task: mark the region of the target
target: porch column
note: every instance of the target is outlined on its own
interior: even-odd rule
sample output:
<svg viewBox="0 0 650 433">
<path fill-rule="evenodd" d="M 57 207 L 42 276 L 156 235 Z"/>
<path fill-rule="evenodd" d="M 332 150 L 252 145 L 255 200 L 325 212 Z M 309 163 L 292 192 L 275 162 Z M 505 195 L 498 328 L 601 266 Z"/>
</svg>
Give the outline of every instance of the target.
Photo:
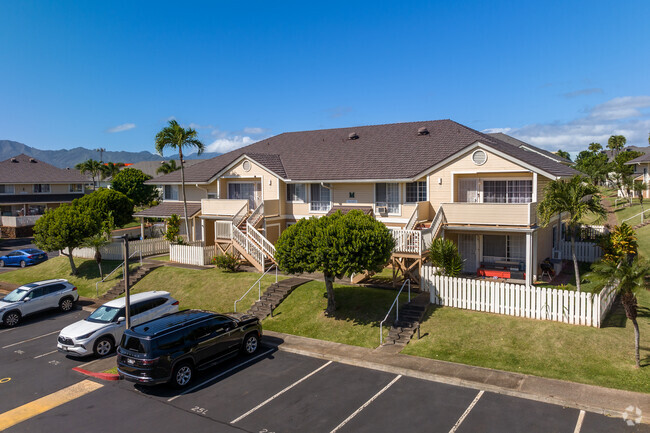
<svg viewBox="0 0 650 433">
<path fill-rule="evenodd" d="M 205 243 L 207 241 L 205 231 L 205 219 L 202 218 L 200 219 L 201 223 L 201 229 L 202 239 Z"/>
<path fill-rule="evenodd" d="M 145 239 L 144 226 L 144 217 L 140 217 L 140 236 L 143 241 Z"/>
<path fill-rule="evenodd" d="M 533 275 L 534 270 L 533 263 L 533 242 L 532 233 L 528 232 L 530 233 L 526 233 L 526 253 L 525 276 L 525 282 L 526 286 L 531 286 L 533 281 Z"/>
</svg>

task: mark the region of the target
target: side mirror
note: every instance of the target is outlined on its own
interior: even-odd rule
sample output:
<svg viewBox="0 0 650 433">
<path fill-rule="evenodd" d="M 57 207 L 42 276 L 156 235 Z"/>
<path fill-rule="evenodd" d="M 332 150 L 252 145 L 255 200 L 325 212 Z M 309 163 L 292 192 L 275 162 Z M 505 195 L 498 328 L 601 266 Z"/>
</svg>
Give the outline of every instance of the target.
<svg viewBox="0 0 650 433">
<path fill-rule="evenodd" d="M 122 316 L 118 318 L 117 321 L 118 324 L 124 322 L 126 321 L 124 320 L 126 320 L 124 316 Z"/>
<path fill-rule="evenodd" d="M 27 302 L 27 301 L 31 300 L 31 297 L 27 296 L 29 297 L 25 297 L 23 300 L 23 302 Z"/>
</svg>

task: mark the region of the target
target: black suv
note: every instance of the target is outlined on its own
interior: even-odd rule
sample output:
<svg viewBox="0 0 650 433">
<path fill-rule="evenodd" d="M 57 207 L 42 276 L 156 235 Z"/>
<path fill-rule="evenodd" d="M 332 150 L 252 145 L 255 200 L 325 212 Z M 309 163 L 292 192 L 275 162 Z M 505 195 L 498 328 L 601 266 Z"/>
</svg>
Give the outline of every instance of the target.
<svg viewBox="0 0 650 433">
<path fill-rule="evenodd" d="M 169 382 L 178 387 L 184 387 L 190 382 L 196 370 L 201 370 L 212 366 L 241 352 L 251 355 L 257 351 L 262 333 L 262 328 L 258 319 L 253 316 L 242 314 L 225 315 L 203 310 L 185 310 L 135 326 L 125 331 L 117 351 L 118 373 L 128 381 L 151 385 Z"/>
</svg>

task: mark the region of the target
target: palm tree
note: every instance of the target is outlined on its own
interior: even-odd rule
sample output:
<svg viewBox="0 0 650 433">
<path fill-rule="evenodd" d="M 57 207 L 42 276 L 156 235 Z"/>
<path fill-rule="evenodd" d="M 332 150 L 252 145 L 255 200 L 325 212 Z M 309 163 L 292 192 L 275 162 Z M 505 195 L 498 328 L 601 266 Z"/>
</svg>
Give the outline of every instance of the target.
<svg viewBox="0 0 650 433">
<path fill-rule="evenodd" d="M 91 175 L 93 182 L 93 186 L 95 190 L 96 188 L 95 179 L 102 170 L 102 164 L 98 161 L 91 159 L 83 162 L 76 165 L 75 168 L 83 174 L 87 174 L 87 173 Z"/>
<path fill-rule="evenodd" d="M 542 226 L 547 226 L 554 214 L 561 218 L 564 213 L 568 213 L 568 221 L 571 237 L 571 248 L 577 289 L 579 293 L 581 288 L 579 270 L 575 250 L 576 234 L 580 227 L 581 221 L 590 213 L 597 215 L 597 221 L 603 221 L 606 216 L 606 211 L 602 205 L 598 188 L 578 174 L 567 181 L 562 179 L 550 182 L 544 190 L 544 197 L 537 207 Z"/>
<path fill-rule="evenodd" d="M 634 327 L 635 337 L 635 364 L 638 369 L 640 365 L 639 343 L 640 339 L 639 327 L 637 321 L 637 299 L 636 295 L 642 290 L 647 288 L 646 277 L 650 276 L 650 265 L 644 260 L 638 256 L 631 260 L 624 258 L 618 262 L 607 260 L 602 260 L 592 265 L 592 272 L 586 276 L 591 281 L 605 285 L 605 287 L 611 286 L 611 290 L 615 290 L 620 297 L 627 318 L 632 321 Z"/>
<path fill-rule="evenodd" d="M 101 178 L 102 180 L 113 177 L 120 172 L 121 168 L 124 167 L 124 163 L 117 163 L 109 162 L 101 165 Z"/>
<path fill-rule="evenodd" d="M 160 167 L 156 170 L 156 174 L 167 174 L 171 173 L 180 169 L 176 164 L 175 160 L 172 159 L 168 162 L 163 162 Z"/>
<path fill-rule="evenodd" d="M 429 257 L 433 266 L 438 267 L 438 273 L 442 275 L 454 277 L 458 276 L 462 272 L 463 260 L 456 245 L 450 240 L 441 238 L 437 238 L 432 242 L 429 253 Z"/>
<path fill-rule="evenodd" d="M 103 279 L 103 271 L 101 265 L 102 260 L 102 256 L 100 250 L 101 248 L 110 243 L 110 241 L 105 233 L 99 233 L 85 239 L 82 245 L 86 247 L 92 248 L 96 251 L 94 257 L 99 269 L 100 279 L 104 280 Z"/>
<path fill-rule="evenodd" d="M 633 189 L 635 193 L 638 197 L 642 210 L 642 213 L 644 210 L 643 203 L 643 199 L 644 199 L 643 195 L 647 188 L 647 184 L 644 182 L 634 182 L 633 185 Z"/>
<path fill-rule="evenodd" d="M 197 138 L 197 131 L 191 128 L 186 129 L 180 126 L 176 120 L 170 120 L 167 126 L 157 133 L 155 139 L 155 147 L 158 154 L 162 156 L 165 148 L 177 149 L 179 154 L 181 177 L 181 181 L 183 201 L 185 226 L 187 237 L 190 234 L 187 213 L 187 206 L 185 190 L 185 182 L 183 158 L 183 147 L 192 147 L 196 148 L 199 155 L 204 151 L 205 145 Z"/>
</svg>

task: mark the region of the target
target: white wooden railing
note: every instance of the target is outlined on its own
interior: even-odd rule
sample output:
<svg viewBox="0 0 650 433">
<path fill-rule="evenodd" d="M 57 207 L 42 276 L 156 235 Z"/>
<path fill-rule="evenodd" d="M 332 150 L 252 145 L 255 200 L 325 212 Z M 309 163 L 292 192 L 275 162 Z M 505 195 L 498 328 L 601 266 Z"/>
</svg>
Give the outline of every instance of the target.
<svg viewBox="0 0 650 433">
<path fill-rule="evenodd" d="M 540 287 L 506 283 L 482 279 L 456 278 L 437 275 L 435 268 L 429 265 L 424 265 L 421 272 L 421 288 L 430 293 L 430 302 L 434 304 L 477 311 L 543 320 L 555 321 L 578 325 L 600 327 L 613 302 L 615 295 L 608 287 L 599 293 L 575 292 L 547 287 Z"/>
<path fill-rule="evenodd" d="M 438 209 L 430 227 L 422 231 L 422 235 L 423 249 L 425 251 L 429 249 L 433 241 L 437 236 L 439 232 L 443 225 L 447 222 L 444 211 L 442 205 Z"/>
<path fill-rule="evenodd" d="M 413 230 L 391 229 L 391 232 L 395 241 L 395 252 L 406 253 L 414 253 L 419 254 L 423 251 L 422 246 L 422 230 Z"/>
<path fill-rule="evenodd" d="M 233 224 L 232 228 L 233 236 L 233 240 L 241 247 L 258 263 L 263 267 L 265 262 L 265 255 L 264 251 L 257 246 L 254 242 L 237 227 Z"/>
<path fill-rule="evenodd" d="M 407 223 L 404 228 L 406 230 L 410 230 L 414 229 L 418 219 L 419 210 L 419 206 L 416 206 Z"/>
<path fill-rule="evenodd" d="M 16 227 L 16 228 L 20 227 L 33 226 L 36 222 L 42 215 L 30 215 L 26 216 L 0 216 L 0 225 L 8 227 Z"/>
<path fill-rule="evenodd" d="M 262 249 L 266 254 L 272 258 L 275 257 L 276 250 L 273 244 L 252 225 L 247 222 L 247 233 Z"/>
<path fill-rule="evenodd" d="M 246 219 L 248 212 L 248 202 L 246 202 L 242 208 L 237 212 L 233 218 L 232 223 L 235 227 L 237 227 Z"/>
<path fill-rule="evenodd" d="M 247 221 L 251 226 L 255 227 L 260 222 L 264 215 L 264 203 L 262 202 L 251 214 L 248 218 Z"/>
<path fill-rule="evenodd" d="M 576 259 L 579 261 L 592 263 L 599 259 L 602 255 L 602 250 L 596 243 L 590 242 L 575 242 Z M 560 248 L 562 259 L 567 260 L 572 260 L 571 242 L 561 241 L 560 244 Z"/>
<path fill-rule="evenodd" d="M 164 254 L 169 252 L 169 242 L 163 238 L 150 239 L 134 241 L 129 241 L 129 250 L 137 252 L 143 256 L 147 256 L 159 254 Z M 122 242 L 113 242 L 99 249 L 104 260 L 123 260 Z M 73 256 L 80 258 L 93 259 L 95 255 L 95 249 L 87 247 L 73 249 Z"/>
<path fill-rule="evenodd" d="M 232 221 L 215 221 L 215 239 L 232 239 Z"/>
<path fill-rule="evenodd" d="M 202 266 L 209 265 L 216 253 L 215 245 L 210 246 L 194 245 L 183 245 L 171 244 L 169 248 L 170 257 L 170 261 L 187 264 Z"/>
</svg>

